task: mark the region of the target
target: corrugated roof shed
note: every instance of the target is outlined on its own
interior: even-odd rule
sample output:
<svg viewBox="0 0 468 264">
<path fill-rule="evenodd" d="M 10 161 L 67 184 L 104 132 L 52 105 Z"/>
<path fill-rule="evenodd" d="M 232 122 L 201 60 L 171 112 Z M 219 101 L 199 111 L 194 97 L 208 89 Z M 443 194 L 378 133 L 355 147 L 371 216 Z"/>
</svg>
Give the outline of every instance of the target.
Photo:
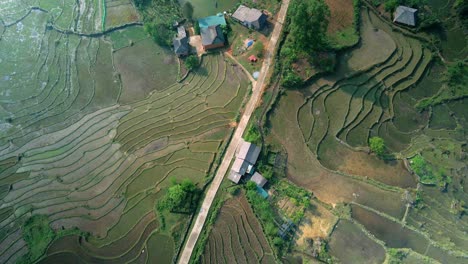
<svg viewBox="0 0 468 264">
<path fill-rule="evenodd" d="M 233 171 L 231 171 L 228 177 L 228 179 L 237 184 L 238 184 L 238 183 L 240 180 L 242 176 L 241 174 L 240 176 L 240 174 Z"/>
<path fill-rule="evenodd" d="M 226 21 L 224 15 L 220 14 L 218 15 L 205 17 L 205 18 L 198 19 L 198 24 L 199 22 L 200 29 L 205 28 L 207 28 L 211 26 L 224 25 L 226 25 Z"/>
<path fill-rule="evenodd" d="M 405 24 L 411 26 L 416 26 L 416 14 L 418 10 L 416 9 L 404 6 L 398 6 L 394 14 L 394 18 L 393 22 L 397 22 L 403 24 Z"/>
<path fill-rule="evenodd" d="M 237 19 L 241 21 L 252 22 L 256 21 L 261 17 L 263 13 L 259 10 L 254 8 L 250 8 L 246 6 L 242 5 L 241 4 L 235 12 L 234 12 L 232 16 Z"/>
<path fill-rule="evenodd" d="M 243 175 L 245 174 L 248 168 L 249 164 L 249 163 L 242 159 L 238 158 L 237 157 L 233 164 L 231 168 L 231 170 L 240 174 Z"/>
<path fill-rule="evenodd" d="M 260 173 L 256 172 L 255 172 L 253 176 L 252 176 L 250 180 L 254 182 L 255 182 L 258 187 L 263 187 L 267 182 L 267 181 Z"/>
</svg>

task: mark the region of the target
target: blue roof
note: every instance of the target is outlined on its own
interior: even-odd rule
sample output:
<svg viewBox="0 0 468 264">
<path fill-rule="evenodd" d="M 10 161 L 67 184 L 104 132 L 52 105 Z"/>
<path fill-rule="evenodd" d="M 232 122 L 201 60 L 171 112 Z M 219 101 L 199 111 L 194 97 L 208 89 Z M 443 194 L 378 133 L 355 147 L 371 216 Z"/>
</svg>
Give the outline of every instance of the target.
<svg viewBox="0 0 468 264">
<path fill-rule="evenodd" d="M 267 192 L 261 187 L 257 186 L 257 190 L 258 194 L 262 196 L 263 198 L 267 199 L 269 196 Z"/>
<path fill-rule="evenodd" d="M 224 15 L 222 14 L 217 14 L 219 15 L 205 17 L 205 18 L 198 19 L 198 21 L 200 28 L 206 28 L 210 26 L 222 25 L 226 25 L 226 21 Z"/>
</svg>

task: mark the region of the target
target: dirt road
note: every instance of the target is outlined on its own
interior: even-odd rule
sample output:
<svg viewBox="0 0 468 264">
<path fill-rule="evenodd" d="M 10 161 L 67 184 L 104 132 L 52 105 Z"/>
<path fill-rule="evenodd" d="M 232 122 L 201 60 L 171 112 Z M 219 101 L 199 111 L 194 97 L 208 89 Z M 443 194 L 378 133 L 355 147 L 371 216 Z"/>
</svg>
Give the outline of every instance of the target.
<svg viewBox="0 0 468 264">
<path fill-rule="evenodd" d="M 234 156 L 236 149 L 240 142 L 245 129 L 255 108 L 261 97 L 262 91 L 265 84 L 264 83 L 274 56 L 276 48 L 286 15 L 289 4 L 289 0 L 283 0 L 269 43 L 259 77 L 253 88 L 253 92 L 251 97 L 245 108 L 245 110 L 238 125 L 216 174 L 207 192 L 202 205 L 186 243 L 179 260 L 179 264 L 185 264 L 189 263 L 190 258 L 199 236 L 202 230 L 210 208 L 221 183 L 229 168 L 230 163 Z"/>
</svg>

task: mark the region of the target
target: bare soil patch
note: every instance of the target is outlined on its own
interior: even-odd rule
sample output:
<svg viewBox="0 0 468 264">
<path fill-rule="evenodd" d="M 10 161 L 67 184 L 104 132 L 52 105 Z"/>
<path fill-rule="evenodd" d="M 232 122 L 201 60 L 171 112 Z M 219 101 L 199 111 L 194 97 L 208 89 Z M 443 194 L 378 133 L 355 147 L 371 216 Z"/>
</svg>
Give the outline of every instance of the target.
<svg viewBox="0 0 468 264">
<path fill-rule="evenodd" d="M 349 27 L 353 26 L 354 15 L 353 0 L 325 0 L 326 4 L 330 7 L 330 22 L 328 28 L 328 33 L 335 33 Z"/>
</svg>

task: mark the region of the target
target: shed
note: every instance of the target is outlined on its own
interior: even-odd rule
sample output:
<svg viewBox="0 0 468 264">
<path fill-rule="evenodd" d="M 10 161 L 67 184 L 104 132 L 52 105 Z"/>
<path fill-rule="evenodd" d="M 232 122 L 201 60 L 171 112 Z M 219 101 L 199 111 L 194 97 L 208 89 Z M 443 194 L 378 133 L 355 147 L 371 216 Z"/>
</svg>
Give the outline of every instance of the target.
<svg viewBox="0 0 468 264">
<path fill-rule="evenodd" d="M 255 182 L 257 186 L 263 188 L 263 187 L 267 182 L 267 181 L 260 173 L 256 172 L 255 172 L 253 176 L 251 177 L 250 181 L 251 181 Z"/>
<path fill-rule="evenodd" d="M 204 28 L 200 28 L 200 32 L 202 41 L 202 45 L 205 50 L 210 49 L 218 48 L 224 46 L 225 42 L 224 34 L 219 24 L 215 26 L 211 26 Z"/>
<path fill-rule="evenodd" d="M 236 158 L 236 159 L 233 164 L 231 168 L 231 170 L 242 175 L 244 175 L 247 171 L 250 164 L 244 160 L 240 158 Z"/>
<path fill-rule="evenodd" d="M 261 11 L 257 9 L 248 7 L 243 5 L 240 5 L 237 10 L 233 13 L 232 17 L 237 20 L 243 25 L 249 28 L 253 28 L 257 30 L 258 30 L 262 29 L 267 19 L 267 16 Z"/>
<path fill-rule="evenodd" d="M 205 28 L 207 28 L 211 26 L 215 26 L 222 25 L 220 26 L 226 25 L 226 21 L 224 15 L 220 13 L 214 16 L 210 16 L 203 18 L 198 19 L 198 21 L 200 29 Z"/>
<path fill-rule="evenodd" d="M 394 18 L 393 22 L 402 24 L 410 26 L 416 26 L 417 12 L 418 10 L 416 9 L 404 6 L 398 6 L 394 14 Z"/>
<path fill-rule="evenodd" d="M 242 175 L 233 171 L 231 171 L 228 177 L 228 179 L 232 181 L 234 183 L 238 184 L 242 176 Z"/>
</svg>

